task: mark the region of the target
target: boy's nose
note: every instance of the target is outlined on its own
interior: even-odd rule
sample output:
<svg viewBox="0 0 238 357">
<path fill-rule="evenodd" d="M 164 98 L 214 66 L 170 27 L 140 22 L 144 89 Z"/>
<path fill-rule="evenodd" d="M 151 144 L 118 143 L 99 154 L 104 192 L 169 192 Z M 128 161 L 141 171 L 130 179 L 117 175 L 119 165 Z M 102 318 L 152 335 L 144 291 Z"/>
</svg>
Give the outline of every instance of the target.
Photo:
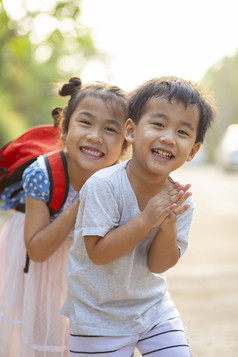
<svg viewBox="0 0 238 357">
<path fill-rule="evenodd" d="M 176 144 L 174 137 L 172 134 L 173 133 L 163 133 L 165 134 L 160 137 L 160 141 L 162 144 L 166 144 L 171 146 L 175 146 Z"/>
</svg>

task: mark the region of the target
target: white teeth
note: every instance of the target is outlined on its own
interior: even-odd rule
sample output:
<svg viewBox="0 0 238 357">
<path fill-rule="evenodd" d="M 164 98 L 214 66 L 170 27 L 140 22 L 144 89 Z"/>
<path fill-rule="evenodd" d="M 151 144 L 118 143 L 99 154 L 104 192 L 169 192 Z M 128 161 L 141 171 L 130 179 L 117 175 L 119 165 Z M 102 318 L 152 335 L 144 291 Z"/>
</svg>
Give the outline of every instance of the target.
<svg viewBox="0 0 238 357">
<path fill-rule="evenodd" d="M 165 152 L 161 150 L 154 149 L 154 153 L 155 152 L 161 156 L 168 158 L 172 157 L 172 154 L 170 153 Z"/>
<path fill-rule="evenodd" d="M 100 152 L 91 150 L 85 148 L 81 148 L 81 151 L 87 154 L 98 157 L 102 156 L 104 155 Z"/>
</svg>

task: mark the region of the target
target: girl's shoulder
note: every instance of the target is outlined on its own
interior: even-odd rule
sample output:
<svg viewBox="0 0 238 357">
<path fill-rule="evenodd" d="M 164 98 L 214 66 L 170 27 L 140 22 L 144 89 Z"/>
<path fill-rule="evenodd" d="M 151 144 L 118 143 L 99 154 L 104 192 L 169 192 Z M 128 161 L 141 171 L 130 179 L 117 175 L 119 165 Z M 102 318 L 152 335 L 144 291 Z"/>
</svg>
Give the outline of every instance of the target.
<svg viewBox="0 0 238 357">
<path fill-rule="evenodd" d="M 31 165 L 27 167 L 23 173 L 22 180 L 23 178 L 23 187 L 26 194 L 33 197 L 47 202 L 49 199 L 49 189 L 50 185 L 49 178 L 48 176 L 46 167 L 43 156 L 39 156 Z"/>
<path fill-rule="evenodd" d="M 23 187 L 26 194 L 30 196 L 46 202 L 50 201 L 50 190 L 51 182 L 48 173 L 45 160 L 43 155 L 38 157 L 36 161 L 34 161 L 31 165 L 27 167 L 23 174 Z M 56 215 L 58 215 L 61 211 L 67 207 L 79 197 L 79 193 L 73 189 L 73 188 L 69 183 L 69 188 L 67 196 L 63 207 L 58 211 Z"/>
</svg>

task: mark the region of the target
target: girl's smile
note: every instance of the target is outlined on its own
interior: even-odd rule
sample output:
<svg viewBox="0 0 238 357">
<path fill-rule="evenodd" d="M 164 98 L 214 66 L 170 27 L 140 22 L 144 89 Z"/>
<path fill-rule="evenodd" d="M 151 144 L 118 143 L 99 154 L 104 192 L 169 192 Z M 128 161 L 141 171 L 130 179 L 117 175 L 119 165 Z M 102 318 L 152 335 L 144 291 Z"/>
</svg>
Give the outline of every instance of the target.
<svg viewBox="0 0 238 357">
<path fill-rule="evenodd" d="M 82 146 L 79 148 L 80 150 L 88 159 L 97 160 L 103 157 L 105 154 L 101 151 L 95 148 L 87 146 Z"/>
<path fill-rule="evenodd" d="M 70 120 L 67 134 L 65 140 L 67 149 L 66 154 L 67 161 L 70 178 L 75 177 L 82 177 L 82 171 L 84 181 L 96 171 L 104 167 L 109 166 L 116 162 L 120 156 L 124 139 L 124 131 L 125 115 L 120 109 L 116 110 L 112 110 L 110 103 L 106 104 L 100 97 L 87 96 L 81 100 L 73 113 Z M 78 178 L 77 180 L 78 184 L 73 186 L 80 185 Z"/>
</svg>

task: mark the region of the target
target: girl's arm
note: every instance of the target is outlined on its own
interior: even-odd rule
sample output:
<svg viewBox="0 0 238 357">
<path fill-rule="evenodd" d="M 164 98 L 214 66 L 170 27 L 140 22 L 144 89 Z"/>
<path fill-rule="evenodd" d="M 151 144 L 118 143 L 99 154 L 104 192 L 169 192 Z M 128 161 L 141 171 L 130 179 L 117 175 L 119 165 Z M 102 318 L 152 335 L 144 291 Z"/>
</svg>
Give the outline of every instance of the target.
<svg viewBox="0 0 238 357">
<path fill-rule="evenodd" d="M 78 207 L 79 203 L 79 199 L 73 203 L 60 214 L 54 221 L 50 222 L 50 217 L 49 210 L 45 202 L 39 200 L 27 195 L 26 200 L 26 207 L 25 222 L 24 237 L 26 249 L 30 259 L 38 262 L 42 262 L 48 259 L 60 246 L 65 240 L 73 228 L 75 224 Z"/>
</svg>

